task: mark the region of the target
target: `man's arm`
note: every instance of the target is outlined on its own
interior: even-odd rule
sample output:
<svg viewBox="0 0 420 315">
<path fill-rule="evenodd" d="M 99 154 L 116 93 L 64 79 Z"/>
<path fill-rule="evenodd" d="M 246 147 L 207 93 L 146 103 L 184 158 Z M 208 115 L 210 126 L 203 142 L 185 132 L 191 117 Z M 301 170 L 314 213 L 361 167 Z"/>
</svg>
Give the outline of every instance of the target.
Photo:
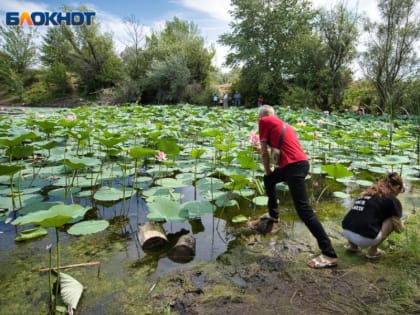
<svg viewBox="0 0 420 315">
<path fill-rule="evenodd" d="M 265 172 L 266 175 L 269 175 L 272 171 L 270 163 L 270 157 L 268 149 L 268 146 L 266 142 L 260 142 L 260 151 L 261 157 Z"/>
</svg>

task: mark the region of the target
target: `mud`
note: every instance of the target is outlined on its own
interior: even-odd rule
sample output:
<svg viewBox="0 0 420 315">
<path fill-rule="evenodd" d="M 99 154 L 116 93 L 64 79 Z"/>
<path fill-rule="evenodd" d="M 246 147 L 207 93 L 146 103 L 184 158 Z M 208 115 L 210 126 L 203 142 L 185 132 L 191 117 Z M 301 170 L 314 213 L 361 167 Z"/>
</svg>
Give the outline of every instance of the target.
<svg viewBox="0 0 420 315">
<path fill-rule="evenodd" d="M 307 267 L 305 261 L 314 254 L 310 246 L 300 242 L 281 238 L 281 232 L 276 231 L 274 235 L 263 236 L 251 234 L 241 240 L 244 246 L 235 246 L 235 249 L 224 254 L 214 263 L 166 276 L 158 280 L 148 298 L 149 302 L 154 305 L 154 310 L 171 311 L 171 314 L 191 315 L 200 314 L 261 314 L 265 315 L 276 314 L 420 314 L 420 293 L 416 284 L 409 289 L 413 297 L 409 298 L 396 288 L 401 288 L 400 283 L 406 275 L 399 273 L 397 268 L 390 269 L 383 261 L 369 261 L 361 254 L 349 254 L 339 247 L 340 262 L 338 266 L 330 269 L 314 270 Z"/>
</svg>

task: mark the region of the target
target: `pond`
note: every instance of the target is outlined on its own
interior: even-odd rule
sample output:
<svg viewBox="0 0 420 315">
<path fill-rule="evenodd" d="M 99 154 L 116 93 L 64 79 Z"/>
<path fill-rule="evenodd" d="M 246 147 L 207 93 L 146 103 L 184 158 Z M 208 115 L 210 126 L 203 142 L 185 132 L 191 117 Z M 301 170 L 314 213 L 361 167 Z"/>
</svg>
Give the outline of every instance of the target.
<svg viewBox="0 0 420 315">
<path fill-rule="evenodd" d="M 46 235 L 25 241 L 14 240 L 33 225 L 13 225 L 14 218 L 59 206 L 79 205 L 83 221 L 105 221 L 109 223 L 106 229 L 89 235 L 75 235 L 68 233 L 73 223 L 62 224 L 57 229 L 59 237 L 61 266 L 93 262 L 93 265 L 65 270 L 86 288 L 77 309 L 79 314 L 118 314 L 116 305 L 127 304 L 142 312 L 150 312 L 146 303 L 139 303 L 136 296 L 146 296 L 162 274 L 210 262 L 237 246 L 241 246 L 242 235 L 247 233 L 247 220 L 264 214 L 266 200 L 260 186 L 262 173 L 258 155 L 252 150 L 248 135 L 256 128 L 256 109 L 225 109 L 190 106 L 123 106 L 119 107 L 88 107 L 73 109 L 11 109 L 0 117 L 0 146 L 3 150 L 0 162 L 0 204 L 2 218 L 0 223 L 1 303 L 7 314 L 48 313 L 48 272 L 37 271 L 49 266 L 49 252 L 46 248 L 50 243 L 54 267 L 57 241 L 54 228 L 48 228 Z M 386 122 L 345 115 L 330 115 L 309 111 L 297 111 L 277 108 L 282 117 L 295 126 L 311 159 L 311 175 L 307 182 L 311 200 L 321 220 L 326 224 L 338 224 L 358 193 L 390 169 L 403 173 L 407 190 L 400 198 L 407 213 L 419 207 L 419 169 L 415 121 L 407 120 L 393 122 L 393 141 L 388 138 L 389 127 Z M 287 223 L 286 237 L 299 239 L 306 230 L 297 218 L 286 187 L 278 185 L 281 219 Z M 155 250 L 144 251 L 137 236 L 139 225 L 150 221 L 159 221 L 168 240 L 166 245 Z M 192 235 L 195 241 L 195 256 L 182 262 L 170 255 L 170 250 L 182 235 Z M 330 176 L 321 169 L 326 164 L 345 167 L 353 176 Z M 398 155 L 386 153 L 391 143 Z"/>
</svg>

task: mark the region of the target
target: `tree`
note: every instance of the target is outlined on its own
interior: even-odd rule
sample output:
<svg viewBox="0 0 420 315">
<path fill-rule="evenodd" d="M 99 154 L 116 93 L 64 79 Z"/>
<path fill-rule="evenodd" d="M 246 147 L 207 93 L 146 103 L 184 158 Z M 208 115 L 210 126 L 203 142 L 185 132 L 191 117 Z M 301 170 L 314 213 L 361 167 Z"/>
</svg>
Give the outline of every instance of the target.
<svg viewBox="0 0 420 315">
<path fill-rule="evenodd" d="M 333 105 L 342 105 L 344 89 L 348 86 L 351 81 L 351 71 L 348 67 L 356 55 L 356 50 L 355 46 L 358 39 L 358 31 L 357 26 L 359 18 L 357 14 L 353 14 L 345 7 L 344 3 L 339 3 L 335 8 L 329 11 L 322 11 L 320 17 L 320 30 L 323 38 L 322 39 L 326 46 L 326 52 L 328 59 L 328 75 L 323 79 L 327 79 L 331 100 Z"/>
<path fill-rule="evenodd" d="M 0 26 L 0 68 L 1 80 L 8 86 L 10 91 L 21 99 L 26 82 L 31 80 L 32 75 L 30 71 L 35 62 L 36 53 L 35 40 L 36 32 L 32 29 L 28 29 L 18 26 L 11 26 L 7 27 Z"/>
<path fill-rule="evenodd" d="M 413 45 L 420 39 L 420 21 L 416 20 L 415 11 L 419 0 L 380 0 L 378 6 L 383 21 L 379 23 L 372 23 L 368 21 L 366 28 L 369 33 L 373 35 L 367 43 L 367 49 L 362 55 L 362 63 L 364 72 L 367 78 L 372 81 L 378 94 L 380 109 L 390 111 L 392 117 L 396 105 L 401 104 L 402 99 L 404 83 L 415 77 L 415 68 L 419 66 L 419 60 Z"/>
<path fill-rule="evenodd" d="M 47 73 L 47 84 L 53 84 L 58 87 L 61 84 L 55 79 L 65 78 L 68 71 L 77 76 L 79 89 L 82 93 L 87 94 L 95 93 L 99 90 L 116 84 L 120 80 L 123 66 L 121 61 L 115 54 L 113 50 L 113 40 L 111 35 L 106 33 L 101 35 L 99 32 L 99 24 L 95 20 L 89 25 L 85 24 L 76 26 L 70 26 L 65 24 L 49 29 L 44 37 L 44 41 L 41 50 L 41 61 L 48 68 Z M 72 11 L 71 7 L 65 6 L 62 11 Z M 86 7 L 81 7 L 77 11 L 88 11 Z M 63 86 L 68 88 L 68 84 L 63 82 Z"/>
<path fill-rule="evenodd" d="M 144 52 L 145 40 L 145 33 L 142 26 L 133 14 L 125 20 L 126 31 L 128 36 L 128 41 L 124 50 L 121 54 L 121 57 L 125 66 L 123 82 L 120 87 L 121 98 L 127 101 L 139 101 L 143 92 L 145 83 L 146 72 L 148 68 L 148 60 L 147 60 Z"/>
<path fill-rule="evenodd" d="M 233 8 L 231 12 L 233 19 L 231 26 L 232 32 L 221 35 L 219 42 L 229 47 L 231 51 L 227 57 L 226 64 L 233 66 L 242 66 L 241 80 L 247 83 L 239 84 L 248 90 L 241 90 L 241 94 L 248 99 L 256 99 L 261 93 L 267 102 L 274 103 L 281 103 L 280 99 L 287 90 L 288 84 L 294 72 L 301 41 L 312 31 L 311 21 L 315 15 L 315 11 L 311 10 L 311 2 L 304 0 L 268 0 L 264 1 L 242 0 L 231 0 Z"/>
<path fill-rule="evenodd" d="M 148 84 L 148 88 L 145 92 L 145 100 L 167 99 L 171 99 L 173 104 L 180 101 L 194 102 L 198 94 L 203 93 L 208 85 L 209 74 L 213 69 L 211 62 L 214 55 L 214 49 L 205 47 L 204 39 L 200 35 L 197 27 L 193 22 L 189 23 L 176 17 L 172 21 L 166 22 L 163 31 L 159 33 L 153 32 L 150 37 L 146 37 L 145 58 L 150 61 L 150 65 L 147 71 L 147 79 L 156 84 L 157 89 L 153 88 L 153 84 Z M 170 67 L 180 70 L 180 74 L 176 75 Z M 174 82 L 167 84 L 171 80 L 181 80 L 178 82 Z M 160 82 L 155 81 L 159 78 Z M 162 96 L 166 93 L 167 97 Z M 176 90 L 177 95 L 174 94 Z"/>
</svg>

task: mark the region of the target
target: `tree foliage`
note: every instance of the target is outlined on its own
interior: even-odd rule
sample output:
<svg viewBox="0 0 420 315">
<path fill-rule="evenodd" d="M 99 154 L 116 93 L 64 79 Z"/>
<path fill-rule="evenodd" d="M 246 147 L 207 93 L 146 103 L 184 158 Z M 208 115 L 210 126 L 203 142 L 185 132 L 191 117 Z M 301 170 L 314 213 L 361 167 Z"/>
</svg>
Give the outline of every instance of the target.
<svg viewBox="0 0 420 315">
<path fill-rule="evenodd" d="M 210 73 L 212 69 L 211 61 L 214 55 L 214 48 L 206 48 L 204 40 L 200 35 L 197 26 L 193 23 L 189 23 L 176 17 L 171 21 L 166 22 L 165 26 L 162 32 L 153 32 L 150 37 L 146 37 L 145 57 L 149 62 L 149 67 L 147 70 L 147 78 L 150 79 L 148 87 L 145 94 L 159 101 L 165 99 L 171 103 L 182 101 L 190 102 L 193 97 L 188 91 L 194 91 L 198 93 L 205 91 Z M 193 86 L 198 86 L 198 88 L 190 88 Z"/>
<path fill-rule="evenodd" d="M 231 23 L 231 32 L 223 34 L 220 38 L 220 42 L 231 49 L 226 61 L 227 65 L 243 67 L 241 76 L 244 82 L 241 86 L 244 96 L 256 99 L 261 93 L 267 102 L 281 103 L 281 95 L 287 90 L 287 82 L 294 72 L 294 68 L 297 63 L 296 57 L 298 53 L 301 39 L 311 32 L 311 21 L 314 17 L 314 11 L 310 9 L 310 1 L 280 0 L 257 1 L 247 0 L 232 0 L 233 9 L 231 13 L 234 22 Z"/>
<path fill-rule="evenodd" d="M 420 37 L 420 23 L 416 18 L 416 10 L 417 0 L 380 0 L 378 6 L 382 21 L 375 23 L 369 22 L 365 25 L 367 30 L 372 36 L 367 43 L 367 49 L 362 56 L 363 69 L 367 78 L 372 81 L 378 94 L 379 102 L 378 106 L 383 110 L 394 111 L 396 105 L 401 104 L 404 87 L 416 75 L 415 69 L 419 64 L 419 60 L 414 48 L 416 42 Z"/>
<path fill-rule="evenodd" d="M 31 69 L 34 65 L 36 57 L 35 37 L 36 35 L 35 31 L 31 29 L 25 29 L 19 26 L 10 26 L 8 27 L 0 26 L 0 80 L 8 86 L 9 90 L 13 91 L 15 95 L 21 98 L 23 93 L 26 82 L 31 80 Z"/>
</svg>

